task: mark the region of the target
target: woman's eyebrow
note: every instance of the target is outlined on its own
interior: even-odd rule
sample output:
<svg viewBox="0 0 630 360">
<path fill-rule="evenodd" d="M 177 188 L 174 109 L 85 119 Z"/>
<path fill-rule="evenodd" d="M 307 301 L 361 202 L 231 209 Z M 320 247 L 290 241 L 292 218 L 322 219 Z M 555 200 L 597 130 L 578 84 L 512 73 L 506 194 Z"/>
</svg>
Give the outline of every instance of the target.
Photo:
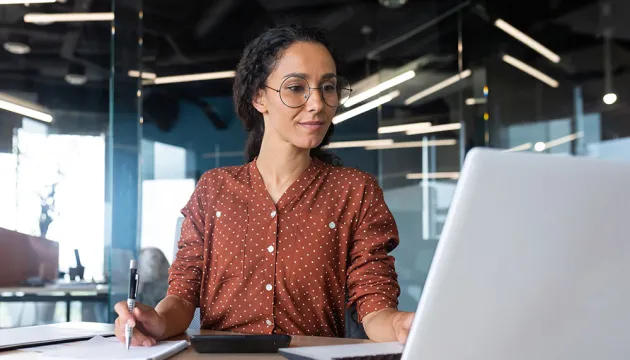
<svg viewBox="0 0 630 360">
<path fill-rule="evenodd" d="M 310 75 L 309 75 L 305 73 L 295 72 L 291 72 L 293 73 L 286 74 L 284 77 L 285 79 L 291 77 L 295 76 L 304 78 L 308 80 L 309 78 L 310 80 Z M 327 73 L 323 75 L 322 74 L 321 80 L 326 80 L 337 76 L 336 75 L 335 73 Z"/>
<path fill-rule="evenodd" d="M 291 77 L 298 76 L 296 77 L 301 77 L 307 79 L 309 78 L 309 75 L 305 73 L 293 72 L 292 73 L 286 74 L 284 77 L 285 79 Z"/>
</svg>

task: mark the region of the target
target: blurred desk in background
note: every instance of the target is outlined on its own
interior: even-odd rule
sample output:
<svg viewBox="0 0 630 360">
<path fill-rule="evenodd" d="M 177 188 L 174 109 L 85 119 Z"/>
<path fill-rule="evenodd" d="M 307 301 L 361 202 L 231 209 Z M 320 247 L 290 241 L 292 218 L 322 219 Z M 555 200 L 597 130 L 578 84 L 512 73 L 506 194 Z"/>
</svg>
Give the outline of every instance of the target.
<svg viewBox="0 0 630 360">
<path fill-rule="evenodd" d="M 40 287 L 0 287 L 0 303 L 5 302 L 64 302 L 66 305 L 66 321 L 70 323 L 70 306 L 71 302 L 87 302 L 108 304 L 109 286 L 106 284 L 101 284 L 85 282 L 67 283 L 66 282 L 57 284 Z"/>
</svg>

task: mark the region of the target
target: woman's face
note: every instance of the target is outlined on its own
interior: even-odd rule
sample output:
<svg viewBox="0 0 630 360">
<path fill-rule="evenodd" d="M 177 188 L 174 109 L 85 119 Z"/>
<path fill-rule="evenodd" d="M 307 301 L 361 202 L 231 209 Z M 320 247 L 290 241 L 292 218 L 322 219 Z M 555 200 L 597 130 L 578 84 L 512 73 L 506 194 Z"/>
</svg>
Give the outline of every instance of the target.
<svg viewBox="0 0 630 360">
<path fill-rule="evenodd" d="M 322 141 L 329 127 L 338 107 L 329 106 L 326 102 L 333 103 L 330 99 L 332 89 L 336 89 L 336 69 L 334 61 L 328 50 L 322 44 L 307 42 L 297 42 L 288 47 L 281 55 L 274 70 L 269 76 L 265 84 L 268 87 L 260 91 L 253 103 L 257 110 L 263 114 L 265 125 L 265 140 L 289 144 L 301 149 L 309 149 L 317 147 Z M 322 98 L 322 92 L 315 87 L 323 87 L 326 99 Z M 308 86 L 312 87 L 309 98 L 304 102 L 309 91 Z M 273 89 L 281 91 L 276 93 Z"/>
</svg>

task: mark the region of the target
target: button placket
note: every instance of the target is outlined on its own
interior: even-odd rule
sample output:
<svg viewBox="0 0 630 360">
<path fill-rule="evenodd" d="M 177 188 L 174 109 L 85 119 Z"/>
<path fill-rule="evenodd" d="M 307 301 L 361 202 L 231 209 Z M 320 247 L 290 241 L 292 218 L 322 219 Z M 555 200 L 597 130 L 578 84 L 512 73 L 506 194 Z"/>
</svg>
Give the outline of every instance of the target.
<svg viewBox="0 0 630 360">
<path fill-rule="evenodd" d="M 270 292 L 274 291 L 274 286 L 272 285 L 275 281 L 277 265 L 277 256 L 275 251 L 277 246 L 278 238 L 279 224 L 280 220 L 278 212 L 274 209 L 270 214 L 273 220 L 271 225 L 272 227 L 268 233 L 268 245 L 266 249 L 269 255 L 271 269 L 268 273 L 270 277 L 268 279 L 269 283 L 265 285 L 265 289 Z M 270 308 L 272 309 L 269 316 L 273 317 L 275 312 L 275 295 L 270 297 L 271 304 Z M 268 326 L 272 326 L 274 324 L 269 318 L 265 322 Z"/>
</svg>

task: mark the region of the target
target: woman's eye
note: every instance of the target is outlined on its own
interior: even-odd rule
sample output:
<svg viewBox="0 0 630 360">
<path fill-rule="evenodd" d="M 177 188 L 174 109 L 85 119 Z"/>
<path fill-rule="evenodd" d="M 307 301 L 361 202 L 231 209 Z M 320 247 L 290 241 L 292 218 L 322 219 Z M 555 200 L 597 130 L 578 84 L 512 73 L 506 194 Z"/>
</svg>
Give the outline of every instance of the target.
<svg viewBox="0 0 630 360">
<path fill-rule="evenodd" d="M 324 84 L 322 87 L 323 91 L 328 92 L 335 92 L 336 90 L 336 86 L 332 84 Z"/>
<path fill-rule="evenodd" d="M 294 92 L 304 92 L 304 86 L 300 85 L 290 85 L 286 87 L 288 88 L 288 89 Z"/>
</svg>

